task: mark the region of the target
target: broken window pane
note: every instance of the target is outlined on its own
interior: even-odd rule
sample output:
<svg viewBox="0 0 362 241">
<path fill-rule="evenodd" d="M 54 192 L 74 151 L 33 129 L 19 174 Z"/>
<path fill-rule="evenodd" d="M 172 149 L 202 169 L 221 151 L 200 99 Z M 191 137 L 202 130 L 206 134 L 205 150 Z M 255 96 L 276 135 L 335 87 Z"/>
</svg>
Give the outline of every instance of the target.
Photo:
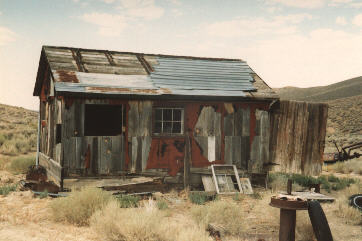
<svg viewBox="0 0 362 241">
<path fill-rule="evenodd" d="M 156 109 L 155 112 L 155 121 L 162 121 L 162 109 Z"/>
<path fill-rule="evenodd" d="M 172 122 L 163 122 L 163 133 L 172 133 Z"/>
<path fill-rule="evenodd" d="M 163 109 L 163 121 L 172 121 L 172 109 Z"/>
<path fill-rule="evenodd" d="M 154 133 L 162 133 L 162 122 L 156 122 L 155 125 Z"/>
<path fill-rule="evenodd" d="M 181 122 L 173 122 L 173 126 L 172 133 L 181 133 Z"/>
<path fill-rule="evenodd" d="M 173 112 L 173 121 L 181 121 L 181 109 L 174 109 Z"/>
</svg>

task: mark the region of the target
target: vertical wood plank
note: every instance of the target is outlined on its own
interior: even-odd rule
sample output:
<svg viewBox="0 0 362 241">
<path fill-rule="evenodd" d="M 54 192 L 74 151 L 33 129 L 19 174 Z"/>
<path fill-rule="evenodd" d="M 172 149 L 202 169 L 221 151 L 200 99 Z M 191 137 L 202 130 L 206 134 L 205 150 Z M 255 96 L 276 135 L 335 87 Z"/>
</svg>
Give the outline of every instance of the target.
<svg viewBox="0 0 362 241">
<path fill-rule="evenodd" d="M 262 164 L 265 163 L 269 163 L 269 134 L 270 130 L 269 125 L 270 125 L 269 118 L 269 114 L 267 111 L 263 111 L 261 112 L 260 125 L 260 155 Z"/>
<path fill-rule="evenodd" d="M 249 169 L 252 173 L 253 172 L 259 173 L 262 169 L 261 163 L 260 160 L 260 136 L 255 136 L 253 139 L 253 141 L 251 147 L 250 161 L 249 165 Z"/>
<path fill-rule="evenodd" d="M 191 159 L 191 141 L 188 133 L 185 138 L 186 139 L 185 142 L 186 142 L 185 145 L 186 145 L 185 147 L 184 164 L 184 187 L 185 189 L 189 188 L 190 180 Z"/>
<path fill-rule="evenodd" d="M 234 118 L 235 119 L 234 130 L 235 130 L 234 133 L 235 136 L 242 136 L 243 122 L 243 112 L 244 112 L 240 107 L 236 112 Z"/>
<path fill-rule="evenodd" d="M 243 107 L 242 110 L 242 120 L 243 118 L 242 123 L 243 123 L 242 128 L 242 136 L 250 136 L 250 109 L 249 107 L 245 109 Z"/>
<path fill-rule="evenodd" d="M 142 158 L 141 162 L 142 164 L 142 168 L 141 166 L 142 171 L 145 171 L 147 166 L 147 161 L 148 159 L 151 146 L 152 138 L 149 136 L 145 136 L 143 137 L 142 138 Z"/>
<path fill-rule="evenodd" d="M 132 137 L 132 143 L 131 148 L 132 146 L 131 164 L 131 173 L 135 173 L 136 171 L 137 166 L 138 152 L 138 148 L 139 150 L 138 146 L 139 142 L 138 144 L 138 138 L 136 137 Z"/>
<path fill-rule="evenodd" d="M 236 165 L 237 168 L 241 168 L 241 136 L 233 136 L 232 139 L 232 164 Z"/>
<path fill-rule="evenodd" d="M 212 162 L 216 160 L 216 140 L 215 136 L 208 136 L 207 139 L 207 155 L 209 162 Z"/>
<path fill-rule="evenodd" d="M 234 113 L 232 114 L 228 114 L 224 116 L 224 135 L 227 136 L 234 136 Z"/>
<path fill-rule="evenodd" d="M 112 144 L 111 147 L 111 159 L 110 157 L 111 165 L 111 173 L 116 173 L 121 171 L 122 169 L 122 157 L 121 159 L 122 151 L 122 142 L 123 136 L 119 135 L 120 136 L 114 136 L 110 137 L 111 139 Z"/>
<path fill-rule="evenodd" d="M 130 141 L 132 137 L 139 136 L 139 114 L 138 105 L 138 101 L 129 101 L 129 106 L 128 119 L 128 138 L 131 138 L 129 139 Z"/>
<path fill-rule="evenodd" d="M 140 115 L 139 122 L 139 131 L 138 135 L 141 136 L 151 136 L 152 126 L 152 102 L 150 101 L 140 101 L 139 104 L 139 117 Z"/>
<path fill-rule="evenodd" d="M 90 168 L 93 174 L 98 174 L 98 168 L 100 160 L 99 154 L 98 150 L 99 150 L 98 146 L 99 140 L 98 142 L 98 137 L 89 137 L 92 141 L 91 158 Z"/>
<path fill-rule="evenodd" d="M 244 170 L 248 170 L 248 163 L 250 159 L 250 137 L 248 136 L 242 136 L 241 139 L 240 156 L 240 168 Z"/>
<path fill-rule="evenodd" d="M 208 137 L 206 136 L 195 136 L 194 138 L 197 143 L 200 147 L 202 153 L 201 154 L 207 158 L 208 158 Z"/>
<path fill-rule="evenodd" d="M 232 158 L 233 158 L 232 154 L 233 144 L 232 146 L 233 141 L 232 140 L 232 136 L 225 136 L 225 145 L 224 160 L 225 164 L 232 164 Z"/>
</svg>

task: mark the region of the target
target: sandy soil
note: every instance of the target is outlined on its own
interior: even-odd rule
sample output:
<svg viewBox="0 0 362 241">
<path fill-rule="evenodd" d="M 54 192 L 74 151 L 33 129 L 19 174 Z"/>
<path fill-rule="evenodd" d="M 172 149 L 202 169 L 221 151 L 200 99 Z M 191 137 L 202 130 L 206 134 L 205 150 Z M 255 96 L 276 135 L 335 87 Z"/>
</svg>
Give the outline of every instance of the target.
<svg viewBox="0 0 362 241">
<path fill-rule="evenodd" d="M 51 198 L 47 198 L 41 199 L 33 197 L 32 191 L 26 191 L 24 192 L 14 192 L 5 197 L 0 197 L 0 240 L 70 240 L 96 240 L 94 232 L 89 227 L 77 227 L 65 224 L 52 222 L 50 211 L 47 204 L 52 201 Z"/>
<path fill-rule="evenodd" d="M 6 196 L 0 196 L 0 240 L 81 240 L 103 240 L 89 227 L 78 227 L 68 224 L 53 222 L 48 204 L 54 199 L 48 198 L 40 199 L 33 196 L 32 191 L 13 192 Z M 256 240 L 260 239 L 269 240 L 278 240 L 279 220 L 279 210 L 269 206 L 270 197 L 274 195 L 270 192 L 261 189 L 257 190 L 263 198 L 261 199 L 255 199 L 249 196 L 238 202 L 238 204 L 245 214 L 245 219 L 241 221 L 246 223 L 243 237 L 236 239 L 232 237 L 226 237 L 222 240 Z M 333 203 L 322 204 L 330 225 L 335 240 L 346 241 L 358 241 L 362 235 L 362 226 L 347 224 L 345 219 L 337 217 L 338 205 Z M 185 195 L 172 193 L 164 196 L 169 203 L 169 210 L 171 217 L 183 222 L 190 220 L 189 210 L 193 204 L 187 201 Z M 296 231 L 299 236 L 309 237 L 312 230 L 309 220 L 308 215 L 306 211 L 298 211 L 297 216 L 297 226 Z M 15 181 L 21 177 L 12 177 L 11 174 L 1 171 L 0 174 L 1 181 L 5 180 L 8 184 L 9 178 Z M 331 193 L 332 196 L 338 196 L 338 193 Z M 233 198 L 229 196 L 224 198 Z"/>
</svg>

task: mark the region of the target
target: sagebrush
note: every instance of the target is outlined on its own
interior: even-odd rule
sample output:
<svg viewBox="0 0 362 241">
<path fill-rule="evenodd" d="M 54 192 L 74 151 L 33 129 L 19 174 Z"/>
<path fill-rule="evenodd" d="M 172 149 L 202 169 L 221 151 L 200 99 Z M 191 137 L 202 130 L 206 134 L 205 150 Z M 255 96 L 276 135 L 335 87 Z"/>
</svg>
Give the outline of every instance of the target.
<svg viewBox="0 0 362 241">
<path fill-rule="evenodd" d="M 71 223 L 80 226 L 89 225 L 89 220 L 93 213 L 97 211 L 102 209 L 108 202 L 112 200 L 111 194 L 98 188 L 84 188 L 79 191 L 73 191 L 66 197 L 59 198 L 51 202 L 50 205 L 55 221 L 63 221 Z"/>
</svg>

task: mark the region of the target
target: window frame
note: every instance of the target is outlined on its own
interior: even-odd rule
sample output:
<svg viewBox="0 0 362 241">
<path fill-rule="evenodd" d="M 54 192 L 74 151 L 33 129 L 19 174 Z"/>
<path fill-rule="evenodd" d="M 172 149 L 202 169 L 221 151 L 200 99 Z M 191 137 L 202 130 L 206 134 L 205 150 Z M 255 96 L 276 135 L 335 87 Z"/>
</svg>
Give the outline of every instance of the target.
<svg viewBox="0 0 362 241">
<path fill-rule="evenodd" d="M 159 106 L 153 106 L 152 111 L 152 136 L 155 137 L 177 137 L 184 136 L 185 134 L 185 110 L 184 106 L 172 105 L 173 106 L 161 105 Z M 172 109 L 172 120 L 169 122 L 181 122 L 181 133 L 165 133 L 163 132 L 159 133 L 155 133 L 156 119 L 156 110 L 158 109 Z M 176 110 L 174 109 L 181 110 L 181 117 L 180 121 L 174 121 L 173 118 L 173 110 Z M 162 131 L 163 129 L 163 123 L 169 121 L 164 121 L 162 117 Z"/>
</svg>

